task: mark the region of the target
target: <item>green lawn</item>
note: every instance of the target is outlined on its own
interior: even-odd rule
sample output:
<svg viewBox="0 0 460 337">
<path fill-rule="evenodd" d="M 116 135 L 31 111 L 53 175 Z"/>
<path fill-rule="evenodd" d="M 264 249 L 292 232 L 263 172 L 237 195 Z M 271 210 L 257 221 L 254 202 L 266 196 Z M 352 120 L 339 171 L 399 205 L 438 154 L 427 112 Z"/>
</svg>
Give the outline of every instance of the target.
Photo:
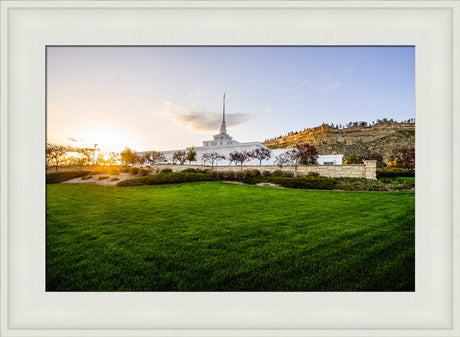
<svg viewBox="0 0 460 337">
<path fill-rule="evenodd" d="M 88 184 L 63 184 L 47 185 L 47 212 L 46 285 L 47 291 L 415 291 L 415 210 L 414 191 L 386 192 L 323 191 L 284 189 L 213 182 L 196 182 L 181 184 L 128 187 L 110 187 Z"/>
</svg>

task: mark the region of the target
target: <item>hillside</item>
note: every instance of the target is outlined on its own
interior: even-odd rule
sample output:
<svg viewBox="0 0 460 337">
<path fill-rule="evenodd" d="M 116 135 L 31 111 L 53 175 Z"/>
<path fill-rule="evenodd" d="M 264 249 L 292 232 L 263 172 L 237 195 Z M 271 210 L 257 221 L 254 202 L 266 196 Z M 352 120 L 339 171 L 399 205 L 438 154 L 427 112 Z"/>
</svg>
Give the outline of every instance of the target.
<svg viewBox="0 0 460 337">
<path fill-rule="evenodd" d="M 318 150 L 320 154 L 342 154 L 347 157 L 354 153 L 358 155 L 368 152 L 373 152 L 381 154 L 386 162 L 394 149 L 396 148 L 415 146 L 415 124 L 403 122 L 389 122 L 380 122 L 370 126 L 351 126 L 347 128 L 341 129 L 329 126 L 328 124 L 308 129 L 302 132 L 266 141 L 263 144 L 272 149 L 286 148 L 290 148 L 299 143 L 306 143 L 314 145 Z"/>
</svg>

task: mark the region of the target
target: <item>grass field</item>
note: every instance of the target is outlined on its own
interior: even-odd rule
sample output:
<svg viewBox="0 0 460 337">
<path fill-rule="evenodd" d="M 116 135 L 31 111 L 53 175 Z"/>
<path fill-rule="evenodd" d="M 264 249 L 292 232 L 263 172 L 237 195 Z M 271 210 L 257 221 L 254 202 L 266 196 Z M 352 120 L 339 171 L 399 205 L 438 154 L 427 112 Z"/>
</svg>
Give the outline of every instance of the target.
<svg viewBox="0 0 460 337">
<path fill-rule="evenodd" d="M 414 191 L 378 192 L 293 190 L 215 182 L 197 182 L 181 184 L 128 187 L 107 187 L 90 184 L 63 184 L 47 185 L 47 210 L 46 285 L 47 291 L 413 291 L 415 286 L 415 209 Z"/>
</svg>

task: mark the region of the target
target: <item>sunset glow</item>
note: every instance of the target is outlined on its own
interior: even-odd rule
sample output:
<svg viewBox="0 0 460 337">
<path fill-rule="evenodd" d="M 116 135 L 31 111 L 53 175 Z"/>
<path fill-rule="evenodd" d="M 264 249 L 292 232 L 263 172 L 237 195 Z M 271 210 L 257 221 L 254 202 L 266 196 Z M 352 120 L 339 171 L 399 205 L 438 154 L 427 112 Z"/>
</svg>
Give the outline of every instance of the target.
<svg viewBox="0 0 460 337">
<path fill-rule="evenodd" d="M 239 142 L 259 141 L 327 123 L 345 124 L 351 121 L 373 121 L 384 118 L 400 121 L 415 117 L 415 66 L 414 47 L 396 47 L 47 47 L 47 141 L 75 147 L 98 147 L 102 152 L 121 151 L 127 146 L 137 151 L 158 150 L 176 150 L 191 146 L 199 146 L 217 132 L 220 124 L 223 92 L 227 93 L 226 106 L 228 132 Z"/>
</svg>

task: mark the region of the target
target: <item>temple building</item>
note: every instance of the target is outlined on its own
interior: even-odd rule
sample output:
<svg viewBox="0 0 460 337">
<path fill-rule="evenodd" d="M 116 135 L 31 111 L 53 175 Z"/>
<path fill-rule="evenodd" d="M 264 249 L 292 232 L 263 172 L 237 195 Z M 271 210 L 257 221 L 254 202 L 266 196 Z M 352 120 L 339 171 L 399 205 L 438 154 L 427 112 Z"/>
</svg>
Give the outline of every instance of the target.
<svg viewBox="0 0 460 337">
<path fill-rule="evenodd" d="M 231 162 L 228 158 L 230 153 L 236 151 L 240 152 L 245 151 L 249 152 L 259 148 L 263 148 L 268 149 L 265 145 L 259 142 L 250 142 L 240 143 L 232 138 L 227 132 L 225 114 L 225 93 L 223 99 L 223 103 L 222 120 L 219 133 L 213 136 L 213 140 L 207 140 L 203 141 L 203 146 L 193 147 L 196 152 L 196 161 L 191 164 L 206 165 L 202 158 L 203 154 L 215 152 L 224 156 L 227 158 L 214 163 L 214 166 L 234 166 L 239 165 Z M 319 165 L 323 165 L 327 164 L 334 165 L 341 165 L 342 161 L 343 155 L 319 155 L 317 160 Z M 261 161 L 261 165 L 276 165 L 276 160 L 278 156 L 290 149 L 269 149 L 271 153 L 270 159 Z M 172 159 L 175 152 L 180 150 L 172 150 L 170 151 L 162 151 L 168 163 L 173 163 Z M 248 166 L 259 165 L 259 160 L 255 159 L 251 159 L 243 164 Z M 192 147 L 188 147 L 184 150 L 188 152 Z"/>
</svg>

